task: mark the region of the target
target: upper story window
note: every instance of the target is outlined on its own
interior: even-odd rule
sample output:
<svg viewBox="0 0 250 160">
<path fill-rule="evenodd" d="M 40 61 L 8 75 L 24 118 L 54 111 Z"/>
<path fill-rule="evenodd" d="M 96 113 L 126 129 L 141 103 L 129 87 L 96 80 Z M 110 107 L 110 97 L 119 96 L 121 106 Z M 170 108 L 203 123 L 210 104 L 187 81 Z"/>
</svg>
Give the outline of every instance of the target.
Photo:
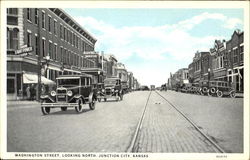
<svg viewBox="0 0 250 160">
<path fill-rule="evenodd" d="M 240 61 L 243 61 L 244 50 L 244 46 L 242 46 L 244 45 L 240 46 Z"/>
<path fill-rule="evenodd" d="M 39 17 L 38 16 L 38 10 L 39 9 L 35 8 L 35 24 L 38 24 Z"/>
<path fill-rule="evenodd" d="M 7 28 L 7 49 L 14 49 L 14 50 L 18 49 L 18 38 L 19 30 L 16 28 L 15 28 L 12 30 L 11 30 Z"/>
<path fill-rule="evenodd" d="M 50 56 L 50 58 L 53 58 L 52 51 L 52 42 L 49 42 L 49 49 L 48 56 Z"/>
<path fill-rule="evenodd" d="M 64 33 L 63 31 L 64 35 L 64 40 L 67 41 L 67 34 L 66 30 L 67 30 L 64 26 Z"/>
<path fill-rule="evenodd" d="M 60 38 L 63 39 L 63 27 L 61 23 L 60 26 Z"/>
<path fill-rule="evenodd" d="M 42 12 L 42 28 L 46 29 L 45 28 L 45 12 Z"/>
<path fill-rule="evenodd" d="M 57 22 L 58 21 L 54 20 L 54 34 L 57 35 Z"/>
<path fill-rule="evenodd" d="M 49 15 L 48 20 L 48 31 L 51 32 L 51 17 Z"/>
<path fill-rule="evenodd" d="M 42 54 L 44 58 L 46 55 L 46 42 L 44 38 L 42 40 Z"/>
<path fill-rule="evenodd" d="M 28 31 L 27 34 L 27 46 L 30 47 L 31 45 L 31 32 Z"/>
<path fill-rule="evenodd" d="M 30 22 L 31 20 L 31 9 L 29 8 L 27 8 L 27 18 Z"/>
<path fill-rule="evenodd" d="M 39 40 L 37 35 L 35 35 L 35 51 L 37 56 L 38 54 L 38 50 L 39 44 Z"/>
<path fill-rule="evenodd" d="M 17 15 L 18 13 L 18 9 L 16 8 L 7 8 L 7 14 Z"/>
<path fill-rule="evenodd" d="M 51 57 L 55 60 L 57 60 L 57 44 L 54 44 L 54 51 L 53 55 L 54 53 L 54 57 Z"/>
<path fill-rule="evenodd" d="M 238 61 L 238 48 L 237 48 L 233 50 L 233 63 L 237 63 Z"/>
</svg>

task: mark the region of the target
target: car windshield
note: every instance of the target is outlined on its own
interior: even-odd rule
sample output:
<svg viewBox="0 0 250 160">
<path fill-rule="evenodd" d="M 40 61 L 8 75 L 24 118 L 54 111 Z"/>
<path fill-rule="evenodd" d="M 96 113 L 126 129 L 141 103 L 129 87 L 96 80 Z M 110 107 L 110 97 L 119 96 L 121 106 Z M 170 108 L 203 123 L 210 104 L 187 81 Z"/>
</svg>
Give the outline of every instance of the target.
<svg viewBox="0 0 250 160">
<path fill-rule="evenodd" d="M 117 83 L 116 79 L 106 79 L 105 81 L 104 79 L 104 84 L 105 86 L 110 85 L 116 85 Z"/>
<path fill-rule="evenodd" d="M 67 87 L 78 86 L 79 84 L 79 80 L 81 79 L 78 78 L 76 79 L 57 79 L 57 83 L 60 88 L 60 86 Z"/>
</svg>

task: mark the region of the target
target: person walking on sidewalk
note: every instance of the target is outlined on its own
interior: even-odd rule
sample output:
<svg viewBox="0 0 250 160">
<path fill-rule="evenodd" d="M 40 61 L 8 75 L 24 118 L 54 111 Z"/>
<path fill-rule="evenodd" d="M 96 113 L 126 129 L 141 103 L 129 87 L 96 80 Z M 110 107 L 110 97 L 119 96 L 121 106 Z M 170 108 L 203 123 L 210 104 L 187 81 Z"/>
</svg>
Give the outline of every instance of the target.
<svg viewBox="0 0 250 160">
<path fill-rule="evenodd" d="M 30 86 L 28 85 L 26 89 L 26 91 L 27 99 L 30 100 L 31 99 Z"/>
</svg>

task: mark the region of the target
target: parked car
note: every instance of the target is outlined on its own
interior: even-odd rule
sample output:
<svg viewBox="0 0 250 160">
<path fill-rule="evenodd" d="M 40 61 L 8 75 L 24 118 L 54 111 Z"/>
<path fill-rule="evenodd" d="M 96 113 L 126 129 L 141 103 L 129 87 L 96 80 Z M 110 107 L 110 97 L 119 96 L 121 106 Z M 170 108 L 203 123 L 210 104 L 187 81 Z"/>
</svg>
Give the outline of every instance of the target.
<svg viewBox="0 0 250 160">
<path fill-rule="evenodd" d="M 225 95 L 225 96 L 229 96 L 233 98 L 235 97 L 236 93 L 234 89 L 232 87 L 229 82 L 225 81 L 209 81 L 209 85 L 208 94 L 210 96 L 214 96 L 221 97 Z"/>
<path fill-rule="evenodd" d="M 97 99 L 96 92 L 93 87 L 92 83 L 93 79 L 91 75 L 85 74 L 81 74 L 83 75 L 65 75 L 59 76 L 56 80 L 56 90 L 52 90 L 51 92 L 41 95 L 41 109 L 43 114 L 46 115 L 50 113 L 51 108 L 61 108 L 62 111 L 66 111 L 69 108 L 75 108 L 76 112 L 82 112 L 83 106 L 84 104 L 88 104 L 90 109 L 93 110 L 95 109 L 95 103 Z"/>
<path fill-rule="evenodd" d="M 114 98 L 114 96 L 117 101 L 120 100 L 124 99 L 123 98 L 123 95 L 124 93 L 122 89 L 121 83 L 121 79 L 119 78 L 114 77 L 110 78 L 106 78 L 104 81 L 104 89 L 98 90 L 97 95 L 98 102 L 99 100 L 100 102 L 103 98 L 105 102 L 109 98 Z"/>
</svg>

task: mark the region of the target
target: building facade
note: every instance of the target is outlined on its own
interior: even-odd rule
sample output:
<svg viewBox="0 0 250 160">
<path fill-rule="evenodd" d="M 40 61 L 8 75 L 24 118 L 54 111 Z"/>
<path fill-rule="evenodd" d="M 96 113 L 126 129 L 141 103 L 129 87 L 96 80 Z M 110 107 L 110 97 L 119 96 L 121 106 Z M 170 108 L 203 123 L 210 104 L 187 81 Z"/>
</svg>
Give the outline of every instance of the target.
<svg viewBox="0 0 250 160">
<path fill-rule="evenodd" d="M 244 90 L 244 32 L 242 32 L 238 30 L 236 30 L 231 37 L 231 39 L 226 42 L 227 53 L 228 61 L 227 59 L 228 66 L 226 71 L 227 73 L 227 78 L 230 83 L 231 81 L 233 86 L 237 92 L 243 92 Z"/>
<path fill-rule="evenodd" d="M 93 51 L 97 40 L 89 33 L 84 29 L 66 13 L 62 9 L 54 8 L 9 8 L 7 11 L 7 88 L 7 92 L 10 97 L 16 98 L 25 96 L 25 89 L 29 82 L 25 77 L 33 78 L 36 84 L 38 80 L 37 76 L 40 71 L 43 77 L 54 81 L 58 75 L 67 74 L 80 74 L 84 68 L 91 68 L 95 66 L 94 62 L 85 58 L 84 57 L 84 52 Z"/>
<path fill-rule="evenodd" d="M 226 56 L 227 58 L 226 44 L 225 40 L 221 41 L 219 40 L 215 40 L 214 47 L 210 49 L 210 54 L 212 70 L 211 71 L 211 75 L 210 79 L 213 80 L 223 81 L 227 81 L 227 75 L 226 71 L 227 65 L 225 62 Z"/>
</svg>

